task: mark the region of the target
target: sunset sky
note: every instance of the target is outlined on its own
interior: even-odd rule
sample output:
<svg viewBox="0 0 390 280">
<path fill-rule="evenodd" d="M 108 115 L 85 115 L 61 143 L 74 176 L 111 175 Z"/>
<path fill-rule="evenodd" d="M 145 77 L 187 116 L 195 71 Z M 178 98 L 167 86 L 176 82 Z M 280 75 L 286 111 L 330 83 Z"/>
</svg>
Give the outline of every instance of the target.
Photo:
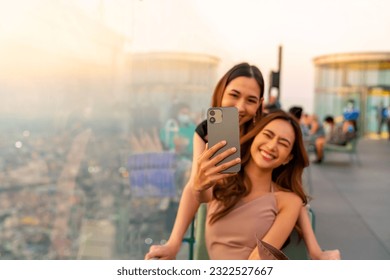
<svg viewBox="0 0 390 280">
<path fill-rule="evenodd" d="M 63 2 L 67 5 L 77 6 L 87 15 L 100 21 L 126 36 L 126 51 L 133 52 L 168 51 L 206 53 L 220 58 L 220 75 L 234 64 L 244 61 L 257 65 L 262 71 L 268 85 L 268 78 L 271 70 L 278 70 L 278 46 L 283 45 L 283 55 L 281 87 L 281 100 L 284 108 L 294 105 L 303 105 L 309 113 L 313 107 L 314 74 L 313 57 L 334 53 L 380 51 L 390 52 L 390 1 L 382 0 L 243 0 L 70 0 Z M 24 25 L 32 11 L 40 10 L 44 13 L 57 13 L 49 9 L 45 11 L 45 0 L 20 0 L 10 1 L 0 0 L 0 42 L 5 32 L 10 36 L 23 33 L 39 36 L 40 32 L 35 25 L 35 30 L 28 30 L 31 23 Z M 56 40 L 49 39 L 50 44 L 55 44 Z"/>
<path fill-rule="evenodd" d="M 245 61 L 255 64 L 261 69 L 268 82 L 269 71 L 278 69 L 278 46 L 283 45 L 283 56 L 281 90 L 282 105 L 287 108 L 291 105 L 301 104 L 311 112 L 313 104 L 314 72 L 313 57 L 327 54 L 349 52 L 390 51 L 390 18 L 388 14 L 390 2 L 385 0 L 298 0 L 292 1 L 280 0 L 166 0 L 100 1 L 85 0 L 84 7 L 88 11 L 98 2 L 100 8 L 105 7 L 105 20 L 129 36 L 129 50 L 140 52 L 169 50 L 174 51 L 205 52 L 221 58 L 221 74 L 235 63 Z M 118 14 L 114 12 L 121 4 L 124 5 Z"/>
</svg>

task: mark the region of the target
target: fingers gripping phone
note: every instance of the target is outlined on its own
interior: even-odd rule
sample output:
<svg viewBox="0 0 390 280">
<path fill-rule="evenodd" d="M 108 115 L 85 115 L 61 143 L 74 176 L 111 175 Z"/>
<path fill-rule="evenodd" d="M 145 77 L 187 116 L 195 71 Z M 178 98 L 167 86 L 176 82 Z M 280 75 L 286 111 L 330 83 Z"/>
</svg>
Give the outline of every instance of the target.
<svg viewBox="0 0 390 280">
<path fill-rule="evenodd" d="M 236 107 L 213 107 L 208 109 L 207 114 L 207 127 L 209 148 L 213 146 L 217 143 L 223 140 L 226 140 L 226 145 L 217 151 L 212 157 L 212 158 L 226 150 L 234 147 L 236 148 L 236 152 L 219 162 L 217 166 L 226 162 L 228 162 L 240 156 L 239 120 L 238 111 Z M 239 163 L 224 170 L 220 173 L 235 173 L 240 171 L 241 165 L 240 163 Z"/>
</svg>

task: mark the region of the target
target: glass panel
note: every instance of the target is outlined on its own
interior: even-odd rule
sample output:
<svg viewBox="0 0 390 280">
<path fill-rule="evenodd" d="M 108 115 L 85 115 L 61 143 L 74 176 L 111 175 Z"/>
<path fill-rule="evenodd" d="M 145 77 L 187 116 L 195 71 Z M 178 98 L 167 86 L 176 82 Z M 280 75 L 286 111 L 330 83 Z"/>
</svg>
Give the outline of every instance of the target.
<svg viewBox="0 0 390 280">
<path fill-rule="evenodd" d="M 366 85 L 369 86 L 376 86 L 380 84 L 379 81 L 379 73 L 381 73 L 377 70 L 367 70 L 366 73 Z"/>
<path fill-rule="evenodd" d="M 335 93 L 321 93 L 316 95 L 316 104 L 315 111 L 321 121 L 322 120 L 328 115 L 332 115 L 334 117 L 340 116 L 342 113 L 342 97 L 339 95 Z"/>
<path fill-rule="evenodd" d="M 347 69 L 347 86 L 359 86 L 364 85 L 365 80 L 364 79 L 364 71 L 360 70 Z"/>
<path fill-rule="evenodd" d="M 16 20 L 23 19 L 23 24 L 7 24 L 0 53 L 2 72 L 0 79 L 0 212 L 0 259 L 142 259 L 151 244 L 162 244 L 168 239 L 176 215 L 179 199 L 191 167 L 192 141 L 195 125 L 203 119 L 203 112 L 207 109 L 215 85 L 218 60 L 207 55 L 175 53 L 128 54 L 123 47 L 123 38 L 96 20 L 84 15 L 76 5 L 76 1 L 24 1 Z M 185 244 L 180 255 L 188 258 Z M 24 30 L 30 24 L 32 29 Z"/>
<path fill-rule="evenodd" d="M 380 70 L 379 73 L 378 81 L 378 85 L 390 87 L 390 69 L 386 69 L 384 70 Z"/>
</svg>

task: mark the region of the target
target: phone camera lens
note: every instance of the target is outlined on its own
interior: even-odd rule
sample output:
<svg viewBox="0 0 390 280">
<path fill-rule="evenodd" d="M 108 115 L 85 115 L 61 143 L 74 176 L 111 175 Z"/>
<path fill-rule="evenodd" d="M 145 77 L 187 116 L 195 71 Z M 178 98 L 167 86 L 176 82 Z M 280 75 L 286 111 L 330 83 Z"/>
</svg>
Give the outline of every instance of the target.
<svg viewBox="0 0 390 280">
<path fill-rule="evenodd" d="M 215 115 L 215 111 L 213 109 L 211 112 L 210 110 L 210 115 L 213 116 Z"/>
<path fill-rule="evenodd" d="M 210 120 L 211 123 L 215 123 L 215 118 L 213 117 L 211 117 Z"/>
</svg>

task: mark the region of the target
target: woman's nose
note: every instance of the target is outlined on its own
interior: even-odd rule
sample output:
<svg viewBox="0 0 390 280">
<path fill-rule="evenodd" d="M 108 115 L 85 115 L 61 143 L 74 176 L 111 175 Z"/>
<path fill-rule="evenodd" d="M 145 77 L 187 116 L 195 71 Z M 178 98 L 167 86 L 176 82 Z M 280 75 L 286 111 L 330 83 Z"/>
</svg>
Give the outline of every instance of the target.
<svg viewBox="0 0 390 280">
<path fill-rule="evenodd" d="M 239 100 L 236 104 L 235 106 L 238 110 L 240 112 L 245 112 L 245 102 L 244 104 L 243 100 Z"/>
<path fill-rule="evenodd" d="M 277 140 L 275 136 L 274 138 L 269 141 L 266 146 L 271 150 L 274 150 L 277 145 Z"/>
</svg>

